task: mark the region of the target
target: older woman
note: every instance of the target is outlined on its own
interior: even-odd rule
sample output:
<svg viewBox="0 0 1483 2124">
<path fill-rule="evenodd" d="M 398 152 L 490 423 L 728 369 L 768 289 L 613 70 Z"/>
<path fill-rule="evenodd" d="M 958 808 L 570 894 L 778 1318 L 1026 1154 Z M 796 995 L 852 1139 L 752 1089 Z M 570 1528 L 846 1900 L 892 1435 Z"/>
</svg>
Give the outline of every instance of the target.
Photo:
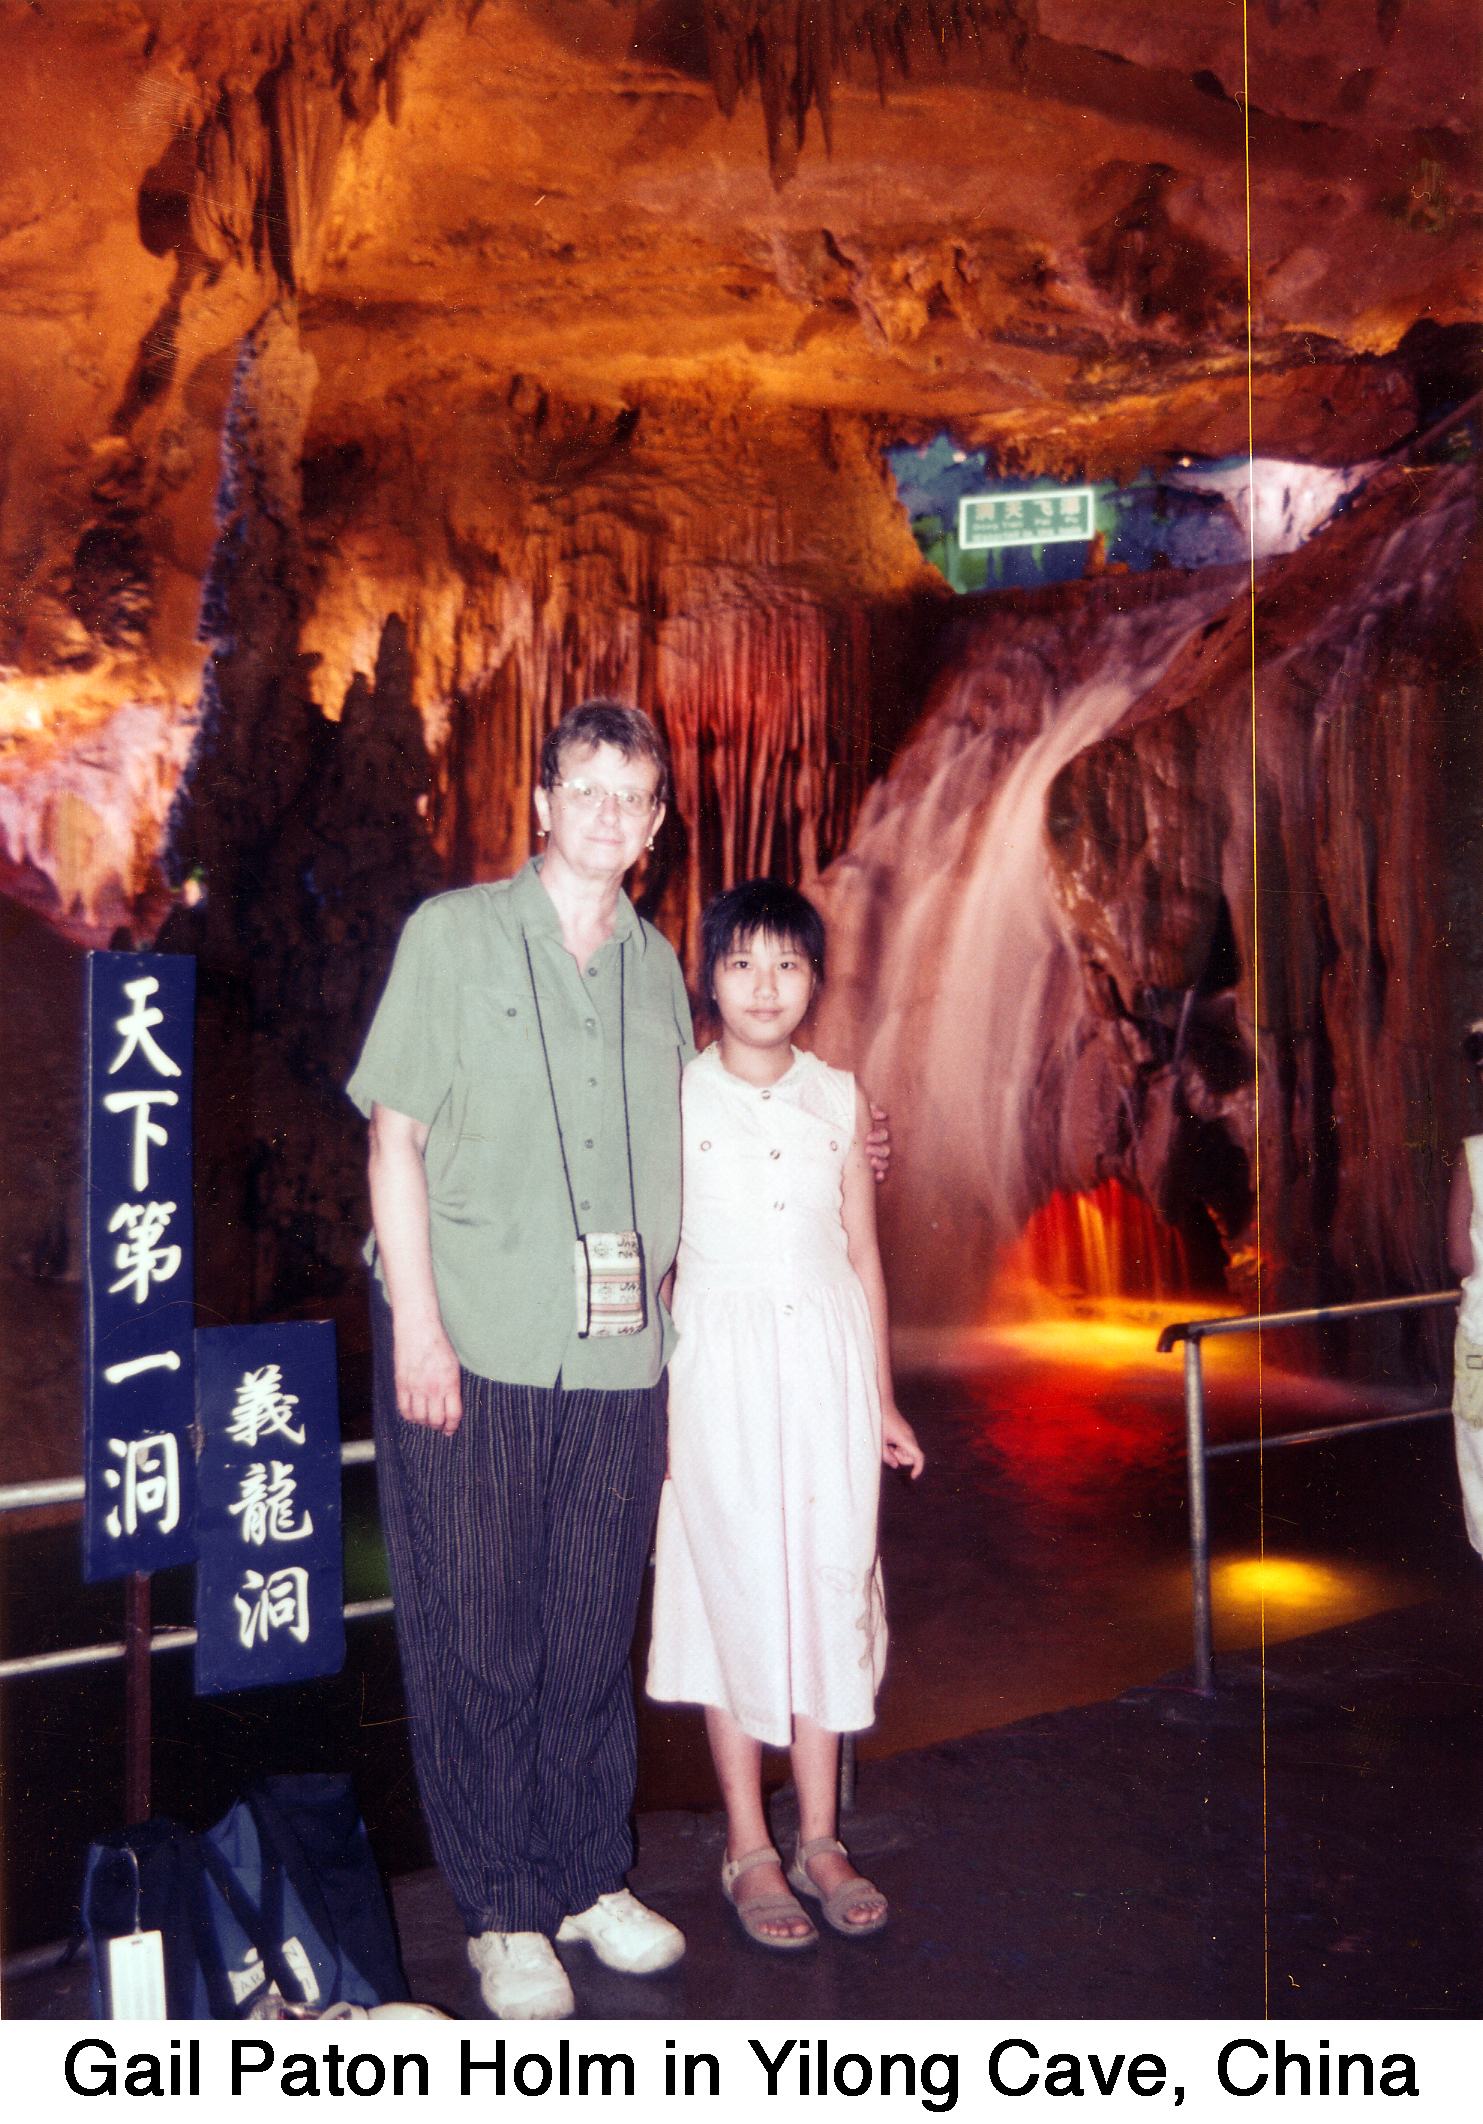
<svg viewBox="0 0 1483 2124">
<path fill-rule="evenodd" d="M 679 1210 L 678 1075 L 693 1049 L 687 997 L 674 951 L 623 895 L 622 880 L 663 819 L 667 765 L 656 729 L 641 712 L 598 700 L 572 710 L 546 740 L 535 802 L 546 851 L 511 879 L 441 895 L 413 913 L 349 1091 L 370 1121 L 378 1475 L 417 1774 L 435 1851 L 464 1917 L 485 2003 L 500 2018 L 559 2018 L 573 2012 L 573 1995 L 550 1940 L 586 1940 L 609 1966 L 641 1974 L 682 1955 L 683 1935 L 624 1889 L 636 1753 L 628 1652 L 665 1458 L 662 1376 L 673 1333 L 655 1286 L 675 1256 Z"/>
</svg>

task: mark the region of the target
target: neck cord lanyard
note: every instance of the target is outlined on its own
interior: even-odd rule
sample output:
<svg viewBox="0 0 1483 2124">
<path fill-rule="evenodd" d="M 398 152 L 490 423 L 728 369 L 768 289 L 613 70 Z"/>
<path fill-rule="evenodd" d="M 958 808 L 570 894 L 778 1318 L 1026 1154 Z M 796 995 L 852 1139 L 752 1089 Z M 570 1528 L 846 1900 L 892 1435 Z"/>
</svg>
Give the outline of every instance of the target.
<svg viewBox="0 0 1483 2124">
<path fill-rule="evenodd" d="M 575 1231 L 579 1239 L 584 1236 L 580 1224 L 564 1146 L 564 1140 L 528 940 L 523 928 L 521 932 L 537 1025 L 541 1043 L 562 1165 Z M 623 939 L 618 942 L 619 958 L 620 1012 L 620 1071 L 632 1229 L 637 1230 L 636 1210 L 626 1078 L 625 954 Z"/>
</svg>

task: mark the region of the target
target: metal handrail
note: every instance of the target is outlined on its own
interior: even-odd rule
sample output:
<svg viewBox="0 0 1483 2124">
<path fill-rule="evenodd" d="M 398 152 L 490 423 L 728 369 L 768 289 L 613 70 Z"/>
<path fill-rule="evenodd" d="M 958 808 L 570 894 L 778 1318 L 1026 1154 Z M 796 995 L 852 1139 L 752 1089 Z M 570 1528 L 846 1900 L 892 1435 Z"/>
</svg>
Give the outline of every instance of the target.
<svg viewBox="0 0 1483 2124">
<path fill-rule="evenodd" d="M 1168 1325 L 1159 1336 L 1157 1352 L 1168 1355 L 1181 1339 L 1185 1344 L 1184 1367 L 1195 1690 L 1206 1697 L 1214 1694 L 1207 1481 L 1207 1461 L 1222 1454 L 1315 1440 L 1445 1414 L 1446 1409 L 1430 1409 L 1269 1440 L 1246 1441 L 1212 1449 L 1207 1445 L 1201 1343 L 1209 1336 L 1262 1331 L 1440 1307 L 1460 1303 L 1461 1291 L 1450 1291 L 1277 1313 L 1228 1316 Z"/>
<path fill-rule="evenodd" d="M 126 1657 L 126 1642 L 117 1641 L 19 1657 L 0 1661 L 0 1681 L 24 1676 L 101 1664 Z M 84 1478 L 78 1476 L 0 1487 L 0 1511 L 24 1510 L 61 1503 L 81 1502 L 85 1494 Z M 152 1633 L 148 1648 L 151 1656 L 192 1646 L 198 1641 L 194 1626 L 166 1626 Z M 388 1596 L 344 1604 L 343 1615 L 349 1621 L 392 1613 L 392 1601 Z M 374 1463 L 375 1440 L 341 1442 L 341 1467 Z"/>
<path fill-rule="evenodd" d="M 1299 1325 L 1320 1324 L 1334 1320 L 1380 1315 L 1458 1303 L 1462 1294 L 1457 1289 L 1407 1297 L 1386 1299 L 1276 1313 L 1225 1316 L 1168 1325 L 1161 1334 L 1157 1346 L 1158 1354 L 1169 1354 L 1178 1340 L 1203 1339 L 1212 1335 L 1268 1330 Z"/>
<path fill-rule="evenodd" d="M 81 1476 L 0 1486 L 0 1512 L 30 1509 L 57 1504 L 82 1502 L 85 1495 L 85 1479 Z M 342 1442 L 340 1453 L 342 1467 L 374 1463 L 376 1443 L 369 1439 Z"/>
<path fill-rule="evenodd" d="M 1256 1438 L 1224 1443 L 1206 1448 L 1206 1460 L 1249 1452 L 1330 1441 L 1452 1414 L 1452 1404 L 1448 1402 L 1423 1408 L 1408 1410 L 1381 1417 L 1352 1421 L 1296 1432 L 1286 1432 Z"/>
</svg>

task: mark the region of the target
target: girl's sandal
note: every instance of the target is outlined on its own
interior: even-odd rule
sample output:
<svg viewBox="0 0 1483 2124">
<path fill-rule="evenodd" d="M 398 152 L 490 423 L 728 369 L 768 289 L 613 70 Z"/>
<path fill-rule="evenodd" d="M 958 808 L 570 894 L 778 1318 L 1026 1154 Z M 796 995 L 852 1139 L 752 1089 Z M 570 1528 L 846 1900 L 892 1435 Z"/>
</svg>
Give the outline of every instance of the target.
<svg viewBox="0 0 1483 2124">
<path fill-rule="evenodd" d="M 836 1837 L 825 1836 L 797 1843 L 793 1864 L 786 1873 L 789 1884 L 797 1891 L 821 1902 L 823 1916 L 833 1930 L 847 1937 L 864 1937 L 880 1931 L 888 1922 L 889 1906 L 885 1897 L 869 1880 L 858 1874 L 826 1894 L 813 1881 L 807 1871 L 808 1861 L 828 1851 L 849 1858 L 845 1848 Z M 850 1922 L 847 1913 L 873 1901 L 879 1908 L 862 1920 Z"/>
<path fill-rule="evenodd" d="M 786 1952 L 804 1949 L 817 1943 L 818 1933 L 792 1894 L 763 1896 L 743 1904 L 734 1895 L 735 1884 L 746 1873 L 763 1864 L 782 1864 L 778 1854 L 771 1846 L 764 1846 L 734 1861 L 724 1860 L 721 1869 L 721 1886 L 748 1936 L 763 1947 Z M 759 1929 L 763 1922 L 803 1916 L 808 1924 L 807 1932 L 793 1934 L 770 1933 Z"/>
</svg>

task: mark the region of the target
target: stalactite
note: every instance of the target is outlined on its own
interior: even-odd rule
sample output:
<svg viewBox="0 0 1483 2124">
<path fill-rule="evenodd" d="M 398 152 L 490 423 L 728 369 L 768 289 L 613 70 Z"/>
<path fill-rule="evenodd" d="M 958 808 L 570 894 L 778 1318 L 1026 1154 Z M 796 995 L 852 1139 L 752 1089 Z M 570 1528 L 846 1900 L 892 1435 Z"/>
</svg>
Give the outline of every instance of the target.
<svg viewBox="0 0 1483 2124">
<path fill-rule="evenodd" d="M 397 519 L 363 521 L 349 536 L 329 494 L 338 445 L 316 444 L 310 544 L 317 591 L 302 645 L 325 658 L 314 683 L 331 713 L 364 649 L 376 609 L 405 614 L 434 773 L 430 823 L 452 881 L 508 875 L 532 850 L 532 784 L 542 738 L 569 706 L 594 693 L 634 700 L 654 714 L 670 739 L 676 779 L 672 810 L 636 890 L 689 960 L 706 897 L 755 870 L 808 881 L 840 850 L 869 775 L 871 738 L 901 727 L 918 605 L 935 610 L 946 590 L 925 572 L 859 429 L 840 426 L 833 470 L 820 459 L 818 422 L 778 415 L 743 456 L 722 416 L 651 404 L 636 427 L 546 398 L 516 381 L 505 415 L 481 409 L 452 485 L 423 492 L 420 469 L 383 454 L 358 480 L 396 502 Z M 401 530 L 409 487 L 432 534 L 414 545 Z M 824 509 L 840 505 L 850 533 L 839 552 Z"/>
<path fill-rule="evenodd" d="M 770 164 L 777 184 L 792 176 L 804 141 L 809 108 L 817 108 L 827 150 L 833 150 L 832 90 L 835 74 L 849 72 L 851 54 L 870 50 L 882 102 L 890 72 L 909 74 L 913 41 L 928 41 L 944 59 L 950 47 L 993 33 L 1005 35 L 1017 60 L 1035 23 L 1035 0 L 702 0 L 706 47 L 712 82 L 722 112 L 731 117 L 741 95 L 755 85 L 761 102 Z"/>
<path fill-rule="evenodd" d="M 672 829 L 641 889 L 662 900 L 670 885 L 681 894 L 668 924 L 690 956 L 704 899 L 747 874 L 768 873 L 809 881 L 840 848 L 864 787 L 871 701 L 881 682 L 871 671 L 869 621 L 864 600 L 825 599 L 769 586 L 736 571 L 706 571 L 702 595 L 693 564 L 666 564 L 653 537 L 616 536 L 608 525 L 613 551 L 599 569 L 591 552 L 564 563 L 548 546 L 542 559 L 543 599 L 501 577 L 462 616 L 463 649 L 482 675 L 464 689 L 441 774 L 440 841 L 458 875 L 502 875 L 530 850 L 530 792 L 541 739 L 567 706 L 587 694 L 608 693 L 645 705 L 666 731 L 674 765 L 674 811 L 689 847 L 686 863 Z M 595 522 L 584 516 L 580 536 L 592 540 Z"/>
</svg>

